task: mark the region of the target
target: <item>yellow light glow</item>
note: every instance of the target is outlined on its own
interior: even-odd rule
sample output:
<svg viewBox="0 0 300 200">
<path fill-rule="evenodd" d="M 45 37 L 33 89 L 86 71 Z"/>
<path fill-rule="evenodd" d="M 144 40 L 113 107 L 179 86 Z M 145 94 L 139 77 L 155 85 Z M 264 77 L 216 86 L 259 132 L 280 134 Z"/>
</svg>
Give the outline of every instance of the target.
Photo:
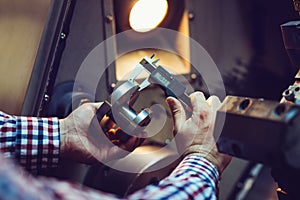
<svg viewBox="0 0 300 200">
<path fill-rule="evenodd" d="M 168 4 L 167 0 L 140 0 L 136 2 L 136 3 L 133 7 L 130 13 L 129 20 L 130 25 L 133 30 L 140 32 L 146 32 L 151 30 L 158 26 L 162 21 L 166 15 L 167 13 L 168 8 Z"/>
</svg>

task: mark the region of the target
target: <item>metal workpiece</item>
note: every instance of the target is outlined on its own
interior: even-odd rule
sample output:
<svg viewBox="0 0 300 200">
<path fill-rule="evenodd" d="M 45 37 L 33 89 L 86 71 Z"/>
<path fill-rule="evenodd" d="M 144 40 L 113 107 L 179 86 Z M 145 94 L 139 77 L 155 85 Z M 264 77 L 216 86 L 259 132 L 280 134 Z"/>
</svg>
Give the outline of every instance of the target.
<svg viewBox="0 0 300 200">
<path fill-rule="evenodd" d="M 294 8 L 296 12 L 297 10 L 300 16 L 300 1 L 298 0 L 293 0 Z"/>
<path fill-rule="evenodd" d="M 111 103 L 113 104 L 118 103 L 120 104 L 129 103 L 130 99 L 133 97 L 139 96 L 138 95 L 138 89 L 140 88 L 131 81 L 127 81 L 125 82 L 115 89 L 111 95 Z"/>
<path fill-rule="evenodd" d="M 294 20 L 296 21 L 290 21 L 286 23 L 285 23 L 280 26 L 283 40 L 284 44 L 286 50 L 293 67 L 297 69 L 299 68 L 300 64 L 300 57 L 299 59 L 300 51 L 299 52 L 300 44 L 300 39 L 299 41 L 300 33 L 299 27 L 300 25 L 300 21 L 298 20 Z M 299 2 L 298 0 L 296 1 Z"/>
<path fill-rule="evenodd" d="M 137 148 L 131 153 L 121 159 L 111 161 L 111 166 L 109 167 L 100 163 L 91 167 L 85 178 L 84 184 L 88 186 L 94 188 L 102 190 L 100 191 L 112 192 L 122 197 L 125 197 L 130 194 L 137 190 L 141 189 L 149 184 L 156 184 L 170 173 L 177 166 L 180 161 L 177 157 L 178 157 L 177 153 L 169 149 L 161 149 L 161 147 L 146 145 Z M 115 169 L 121 166 L 129 171 L 136 170 L 136 173 L 128 173 L 125 171 L 120 171 Z M 168 166 L 159 169 L 164 163 L 168 163 L 173 160 Z M 146 154 L 141 154 L 142 152 L 150 152 Z"/>
<path fill-rule="evenodd" d="M 298 70 L 298 72 L 295 77 L 295 81 L 293 85 L 290 85 L 287 89 L 283 91 L 282 96 L 281 102 L 288 102 L 293 103 L 299 105 L 300 105 L 300 70 Z"/>
<path fill-rule="evenodd" d="M 144 58 L 140 63 L 150 74 L 149 78 L 144 81 L 141 85 L 144 85 L 144 82 L 146 82 L 159 85 L 165 92 L 166 96 L 170 96 L 174 97 L 178 99 L 183 103 L 188 115 L 191 114 L 192 106 L 190 102 L 190 100 L 187 94 L 185 93 L 186 89 L 185 85 L 180 82 L 175 75 L 174 75 L 170 73 L 160 65 L 156 66 L 158 59 L 154 61 L 153 62 L 155 54 L 150 57 L 152 58 L 144 57 Z"/>
<path fill-rule="evenodd" d="M 112 120 L 113 120 L 120 129 L 129 135 L 134 135 L 140 132 L 150 123 L 151 119 L 151 115 L 152 111 L 148 108 L 145 108 L 140 111 L 136 111 L 133 107 L 140 94 L 140 92 L 149 87 L 150 85 L 155 84 L 162 88 L 164 91 L 166 96 L 172 96 L 180 100 L 184 104 L 187 111 L 191 111 L 191 104 L 189 98 L 185 92 L 186 88 L 184 84 L 179 81 L 176 76 L 170 73 L 161 66 L 155 66 L 159 59 L 155 59 L 154 53 L 150 58 L 145 56 L 135 67 L 131 73 L 127 81 L 124 82 L 118 86 L 116 86 L 110 97 L 110 100 L 108 100 L 98 109 L 97 113 L 97 117 L 99 121 L 106 115 Z M 137 81 L 137 77 L 144 71 L 145 71 L 150 75 L 143 80 Z"/>
<path fill-rule="evenodd" d="M 136 133 L 143 127 L 149 124 L 150 120 L 150 113 L 149 109 L 144 109 L 137 113 L 132 107 L 139 94 L 138 87 L 137 85 L 130 81 L 127 81 L 115 89 L 111 96 L 111 104 L 107 101 L 101 105 L 97 112 L 97 117 L 100 122 L 105 115 L 106 115 L 113 121 L 126 133 L 130 135 Z"/>
<path fill-rule="evenodd" d="M 218 129 L 222 129 L 222 133 L 217 142 L 217 145 L 220 152 L 226 153 L 236 157 L 262 163 L 272 167 L 276 167 L 287 164 L 293 167 L 300 168 L 299 156 L 300 152 L 298 143 L 300 142 L 299 128 L 300 116 L 300 106 L 287 103 L 282 103 L 267 100 L 232 96 L 227 96 L 217 113 L 216 122 L 216 126 L 225 118 L 224 125 L 223 127 L 216 127 L 216 131 Z"/>
<path fill-rule="evenodd" d="M 300 104 L 300 85 L 299 83 L 295 83 L 294 85 L 289 86 L 289 88 L 285 90 L 282 94 L 282 96 L 286 99 L 284 100 L 289 101 L 296 104 Z"/>
</svg>

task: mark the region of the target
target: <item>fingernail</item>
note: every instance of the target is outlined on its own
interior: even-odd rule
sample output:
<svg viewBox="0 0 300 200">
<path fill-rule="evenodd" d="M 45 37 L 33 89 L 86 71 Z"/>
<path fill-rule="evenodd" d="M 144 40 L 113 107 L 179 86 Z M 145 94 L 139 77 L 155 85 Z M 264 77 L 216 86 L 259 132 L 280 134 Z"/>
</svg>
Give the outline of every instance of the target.
<svg viewBox="0 0 300 200">
<path fill-rule="evenodd" d="M 169 107 L 173 108 L 175 104 L 174 100 L 171 98 L 167 98 L 166 100 L 169 106 Z"/>
</svg>

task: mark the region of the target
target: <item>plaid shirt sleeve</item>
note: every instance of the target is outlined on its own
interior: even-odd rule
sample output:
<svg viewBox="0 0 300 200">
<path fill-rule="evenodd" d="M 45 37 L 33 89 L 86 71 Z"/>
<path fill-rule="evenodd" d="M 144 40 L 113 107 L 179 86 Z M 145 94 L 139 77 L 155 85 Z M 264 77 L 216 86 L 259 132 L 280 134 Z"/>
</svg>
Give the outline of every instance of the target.
<svg viewBox="0 0 300 200">
<path fill-rule="evenodd" d="M 37 178 L 22 172 L 21 169 L 14 165 L 12 165 L 10 161 L 4 158 L 0 152 L 0 197 L 7 199 L 78 199 L 97 200 L 101 199 L 114 200 L 119 199 L 117 196 L 82 186 L 81 185 L 59 180 L 52 178 L 41 177 Z M 150 185 L 143 189 L 138 191 L 123 199 L 170 199 L 174 200 L 195 199 L 216 199 L 216 191 L 218 176 L 218 171 L 214 166 L 205 159 L 199 156 L 193 155 L 185 158 L 178 166 L 171 175 L 164 179 L 157 185 Z"/>
<path fill-rule="evenodd" d="M 12 116 L 4 113 L 0 111 L 0 149 L 4 154 L 5 157 L 13 158 L 15 159 L 28 170 L 38 169 L 43 168 L 56 166 L 58 162 L 60 141 L 59 140 L 59 123 L 57 118 L 49 118 L 27 117 L 22 117 Z"/>
<path fill-rule="evenodd" d="M 172 173 L 171 175 L 161 181 L 160 181 L 158 185 L 150 185 L 143 189 L 135 193 L 128 197 L 128 199 L 175 199 L 173 200 L 191 199 L 212 200 L 217 198 L 218 179 L 219 175 L 217 168 L 203 157 L 196 155 L 190 155 L 185 158 L 177 167 Z"/>
</svg>

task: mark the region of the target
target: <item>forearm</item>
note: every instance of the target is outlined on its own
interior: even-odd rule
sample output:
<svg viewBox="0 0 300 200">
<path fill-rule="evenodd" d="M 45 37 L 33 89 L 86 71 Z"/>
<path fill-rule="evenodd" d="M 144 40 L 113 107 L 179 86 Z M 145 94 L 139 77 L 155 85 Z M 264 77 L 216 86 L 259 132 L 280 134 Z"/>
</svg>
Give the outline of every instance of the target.
<svg viewBox="0 0 300 200">
<path fill-rule="evenodd" d="M 4 113 L 0 111 L 0 127 L 1 131 L 0 140 L 0 148 L 6 157 L 14 158 L 27 169 L 36 169 L 49 167 L 56 166 L 58 162 L 60 141 L 59 140 L 59 123 L 57 118 L 48 118 L 26 117 L 21 117 L 11 116 Z"/>
<path fill-rule="evenodd" d="M 186 157 L 178 166 L 171 175 L 160 182 L 159 185 L 149 185 L 146 188 L 136 192 L 124 199 L 208 199 L 216 199 L 218 175 L 217 169 L 205 159 L 195 155 Z M 19 199 L 20 197 L 24 197 L 31 199 L 38 196 L 44 199 L 102 199 L 117 200 L 118 198 L 114 195 L 91 189 L 72 183 L 64 182 L 53 179 L 45 178 L 41 178 L 37 179 L 25 173 L 16 166 L 11 164 L 8 160 L 4 159 L 0 152 L 0 180 L 6 190 L 0 190 L 0 196 L 12 199 Z M 30 183 L 30 188 L 28 188 L 28 183 Z"/>
<path fill-rule="evenodd" d="M 194 155 L 190 155 L 185 158 L 178 166 L 173 172 L 170 176 L 161 181 L 160 181 L 158 185 L 150 185 L 143 189 L 129 196 L 128 199 L 170 199 L 217 199 L 217 193 L 218 180 L 219 174 L 217 168 L 208 161 L 200 156 Z"/>
</svg>

